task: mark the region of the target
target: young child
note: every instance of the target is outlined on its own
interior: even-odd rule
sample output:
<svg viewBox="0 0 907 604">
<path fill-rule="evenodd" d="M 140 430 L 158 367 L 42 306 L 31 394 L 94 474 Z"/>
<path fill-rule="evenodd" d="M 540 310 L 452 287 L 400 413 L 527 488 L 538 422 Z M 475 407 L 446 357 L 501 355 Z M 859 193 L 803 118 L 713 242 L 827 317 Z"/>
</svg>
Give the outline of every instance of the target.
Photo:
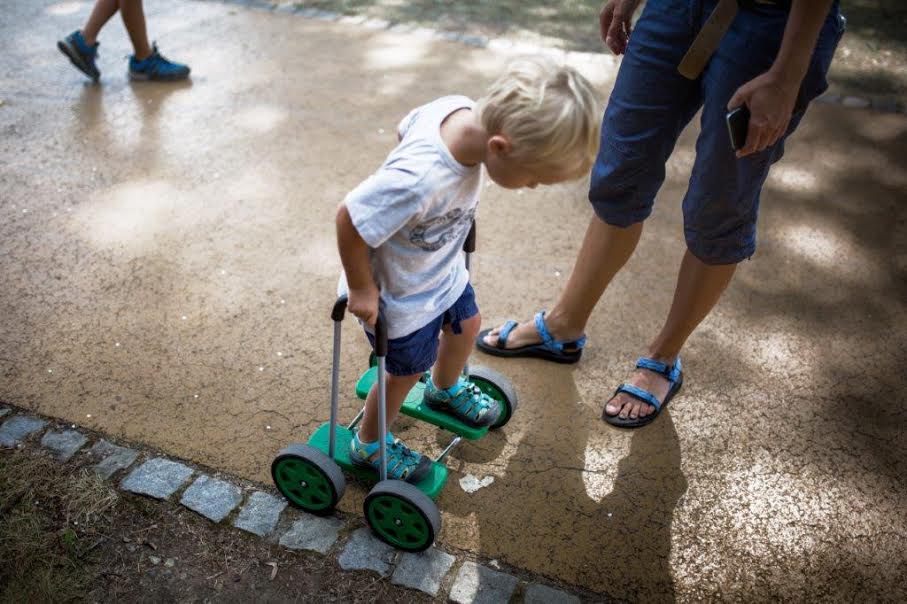
<svg viewBox="0 0 907 604">
<path fill-rule="evenodd" d="M 587 174 L 595 158 L 599 139 L 599 111 L 592 85 L 576 71 L 539 58 L 515 61 L 477 103 L 464 96 L 446 96 L 412 110 L 398 126 L 399 143 L 376 173 L 356 187 L 339 207 L 336 220 L 338 245 L 344 271 L 339 290 L 348 294 L 348 309 L 364 323 L 373 346 L 372 328 L 377 318 L 380 297 L 388 326 L 386 405 L 388 427 L 392 424 L 405 397 L 426 370 L 432 369 L 425 391 L 425 403 L 476 427 L 494 424 L 500 414 L 499 405 L 461 375 L 480 327 L 480 317 L 461 251 L 478 205 L 483 163 L 490 178 L 502 187 L 513 189 L 562 182 Z M 353 463 L 379 470 L 377 388 L 371 388 L 360 429 L 350 443 Z M 403 445 L 387 431 L 387 477 L 418 483 L 430 470 L 432 461 Z"/>
</svg>

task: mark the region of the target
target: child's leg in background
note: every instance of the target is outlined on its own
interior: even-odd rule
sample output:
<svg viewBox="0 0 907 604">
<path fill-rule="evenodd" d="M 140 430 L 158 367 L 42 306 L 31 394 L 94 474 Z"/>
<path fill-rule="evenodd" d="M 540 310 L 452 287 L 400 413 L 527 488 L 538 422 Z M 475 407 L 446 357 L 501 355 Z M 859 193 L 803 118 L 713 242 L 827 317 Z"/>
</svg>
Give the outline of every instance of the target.
<svg viewBox="0 0 907 604">
<path fill-rule="evenodd" d="M 87 22 L 82 31 L 82 35 L 88 45 L 94 45 L 101 30 L 113 15 L 119 10 L 134 49 L 134 54 L 137 60 L 142 60 L 151 55 L 151 49 L 148 41 L 142 0 L 98 0 L 95 4 Z"/>
<path fill-rule="evenodd" d="M 446 389 L 456 384 L 462 373 L 473 347 L 481 325 L 481 316 L 477 314 L 472 317 L 459 321 L 460 333 L 455 333 L 451 323 L 443 326 L 439 350 L 438 359 L 432 371 L 432 379 L 437 388 Z"/>
<path fill-rule="evenodd" d="M 406 376 L 396 376 L 388 374 L 386 393 L 386 417 L 388 429 L 392 425 L 407 394 L 418 381 L 422 374 L 417 374 Z M 359 430 L 359 438 L 362 443 L 369 443 L 377 441 L 379 437 L 379 425 L 378 421 L 379 415 L 377 389 L 377 382 L 370 391 L 366 400 L 365 411 Z"/>
<path fill-rule="evenodd" d="M 146 24 L 142 0 L 119 0 L 120 13 L 134 49 L 134 55 L 136 60 L 141 61 L 153 54 L 147 37 Z"/>
<path fill-rule="evenodd" d="M 107 22 L 117 11 L 119 7 L 119 0 L 97 0 L 94 6 L 87 22 L 82 30 L 82 36 L 89 45 L 95 45 L 100 31 Z"/>
</svg>

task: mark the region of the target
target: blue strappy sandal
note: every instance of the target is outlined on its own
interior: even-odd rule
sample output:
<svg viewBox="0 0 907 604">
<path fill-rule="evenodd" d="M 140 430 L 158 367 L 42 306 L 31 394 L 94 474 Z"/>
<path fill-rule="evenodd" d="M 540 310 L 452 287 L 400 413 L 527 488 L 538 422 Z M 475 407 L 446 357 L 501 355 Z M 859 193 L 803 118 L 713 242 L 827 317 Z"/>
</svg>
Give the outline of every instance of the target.
<svg viewBox="0 0 907 604">
<path fill-rule="evenodd" d="M 489 329 L 481 331 L 476 338 L 476 345 L 482 351 L 488 354 L 501 357 L 525 357 L 538 358 L 555 362 L 567 364 L 575 363 L 580 360 L 586 341 L 585 335 L 574 341 L 557 341 L 552 337 L 545 324 L 544 317 L 546 311 L 539 311 L 534 318 L 536 328 L 543 341 L 541 343 L 510 349 L 506 348 L 507 339 L 514 328 L 519 324 L 515 321 L 509 319 L 500 331 L 496 345 L 490 345 L 484 342 L 484 338 L 493 330 Z"/>
<path fill-rule="evenodd" d="M 630 418 L 622 418 L 618 415 L 611 416 L 604 409 L 602 413 L 602 419 L 612 425 L 623 428 L 636 428 L 644 426 L 652 422 L 669 403 L 674 396 L 680 391 L 683 381 L 681 358 L 678 356 L 673 366 L 648 358 L 639 358 L 636 365 L 636 369 L 645 369 L 659 374 L 666 378 L 671 384 L 671 388 L 662 403 L 651 393 L 633 385 L 625 383 L 620 385 L 612 396 L 611 400 L 620 393 L 624 393 L 654 407 L 656 411 L 644 417 Z"/>
</svg>

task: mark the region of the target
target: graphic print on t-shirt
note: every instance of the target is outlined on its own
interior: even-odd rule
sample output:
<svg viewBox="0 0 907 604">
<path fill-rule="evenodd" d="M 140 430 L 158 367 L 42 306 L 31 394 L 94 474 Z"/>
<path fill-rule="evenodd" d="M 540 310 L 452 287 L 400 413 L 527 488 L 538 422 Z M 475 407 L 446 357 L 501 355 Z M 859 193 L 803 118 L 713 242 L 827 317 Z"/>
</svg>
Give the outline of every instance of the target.
<svg viewBox="0 0 907 604">
<path fill-rule="evenodd" d="M 410 243 L 426 251 L 436 251 L 442 248 L 447 242 L 459 238 L 465 230 L 470 229 L 477 208 L 473 207 L 466 210 L 462 208 L 456 208 L 442 215 L 428 220 L 417 225 L 411 230 L 409 238 Z"/>
</svg>

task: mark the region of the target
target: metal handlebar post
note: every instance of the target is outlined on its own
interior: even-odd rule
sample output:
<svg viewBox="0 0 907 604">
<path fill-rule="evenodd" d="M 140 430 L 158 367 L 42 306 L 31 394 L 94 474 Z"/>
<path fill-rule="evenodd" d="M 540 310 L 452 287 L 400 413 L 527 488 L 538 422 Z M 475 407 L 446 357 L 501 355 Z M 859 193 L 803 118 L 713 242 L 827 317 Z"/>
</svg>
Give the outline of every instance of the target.
<svg viewBox="0 0 907 604">
<path fill-rule="evenodd" d="M 476 222 L 473 220 L 468 234 L 463 247 L 465 254 L 465 261 L 466 269 L 469 270 L 471 263 L 471 254 L 475 251 L 476 243 Z"/>
<path fill-rule="evenodd" d="M 465 254 L 465 265 L 468 272 L 470 270 L 471 262 L 471 254 L 475 251 L 476 243 L 476 221 L 473 220 L 468 234 L 463 247 Z M 463 369 L 463 376 L 468 377 L 469 373 L 469 367 L 468 360 Z"/>
<path fill-rule="evenodd" d="M 379 308 L 379 312 L 375 327 L 375 351 L 377 359 L 378 382 L 379 432 L 379 461 L 380 465 L 379 472 L 380 480 L 384 482 L 387 478 L 386 445 L 386 358 L 388 345 L 387 324 L 383 311 Z"/>
<path fill-rule="evenodd" d="M 336 440 L 336 428 L 338 412 L 339 388 L 340 355 L 341 349 L 341 325 L 344 317 L 347 304 L 347 295 L 339 297 L 335 303 L 331 313 L 331 317 L 334 323 L 333 356 L 331 382 L 331 404 L 330 419 L 329 442 L 329 458 L 334 459 Z"/>
</svg>

